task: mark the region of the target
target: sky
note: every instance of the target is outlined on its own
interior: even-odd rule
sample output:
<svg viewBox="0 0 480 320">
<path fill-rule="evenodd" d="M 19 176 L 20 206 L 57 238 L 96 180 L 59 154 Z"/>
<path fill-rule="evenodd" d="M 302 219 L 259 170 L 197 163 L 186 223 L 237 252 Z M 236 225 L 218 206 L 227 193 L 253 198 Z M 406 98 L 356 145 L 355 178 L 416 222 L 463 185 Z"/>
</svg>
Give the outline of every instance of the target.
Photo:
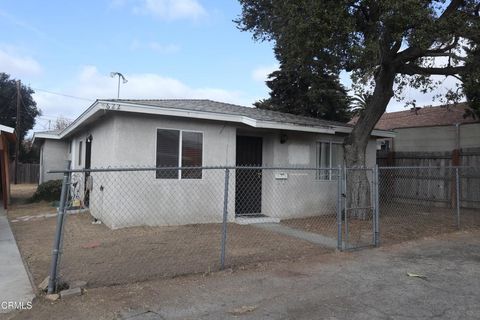
<svg viewBox="0 0 480 320">
<path fill-rule="evenodd" d="M 120 98 L 166 99 L 171 98 L 194 98 L 209 99 L 249 106 L 260 99 L 268 98 L 268 89 L 265 84 L 267 75 L 278 68 L 278 63 L 273 55 L 273 43 L 254 41 L 250 33 L 240 31 L 233 20 L 239 17 L 241 8 L 237 0 L 95 0 L 70 1 L 1 0 L 0 5 L 0 27 L 3 32 L 0 38 L 0 72 L 5 72 L 35 90 L 34 98 L 43 114 L 37 121 L 34 131 L 48 130 L 49 126 L 59 116 L 73 120 L 96 99 L 117 97 L 117 79 L 110 76 L 110 72 L 121 72 L 129 82 L 121 84 Z M 416 99 L 418 106 L 438 103 L 432 102 L 433 93 L 426 95 L 410 89 L 405 94 L 407 99 Z M 392 101 L 386 111 L 402 110 L 405 104 Z M 351 84 L 348 74 L 341 74 L 342 83 L 349 88 Z M 443 90 L 454 85 L 454 80 L 447 79 L 439 90 Z"/>
</svg>

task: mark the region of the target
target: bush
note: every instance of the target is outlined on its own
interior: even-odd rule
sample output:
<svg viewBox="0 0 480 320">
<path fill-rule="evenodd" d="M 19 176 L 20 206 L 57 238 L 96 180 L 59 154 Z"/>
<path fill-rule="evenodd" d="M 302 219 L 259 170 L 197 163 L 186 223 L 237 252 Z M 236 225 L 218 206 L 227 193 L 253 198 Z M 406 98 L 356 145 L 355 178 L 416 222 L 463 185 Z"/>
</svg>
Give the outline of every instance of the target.
<svg viewBox="0 0 480 320">
<path fill-rule="evenodd" d="M 39 185 L 36 191 L 33 195 L 29 200 L 29 202 L 36 202 L 44 200 L 45 201 L 58 201 L 60 197 L 61 193 L 62 184 L 62 180 L 50 180 Z"/>
</svg>

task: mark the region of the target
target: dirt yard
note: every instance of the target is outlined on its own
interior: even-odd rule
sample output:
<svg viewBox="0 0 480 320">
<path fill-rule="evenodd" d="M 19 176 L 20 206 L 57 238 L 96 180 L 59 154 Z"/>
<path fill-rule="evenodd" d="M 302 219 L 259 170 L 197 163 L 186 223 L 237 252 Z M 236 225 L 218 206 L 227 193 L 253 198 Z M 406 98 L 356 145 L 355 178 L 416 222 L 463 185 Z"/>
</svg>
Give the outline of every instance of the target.
<svg viewBox="0 0 480 320">
<path fill-rule="evenodd" d="M 92 219 L 88 212 L 67 215 L 64 233 L 64 244 L 60 270 L 64 281 L 84 280 L 92 287 L 136 282 L 161 277 L 172 277 L 185 274 L 198 273 L 206 274 L 220 269 L 221 224 L 210 224 L 167 227 L 139 227 L 111 230 L 101 224 L 92 224 Z M 28 204 L 24 202 L 35 190 L 34 186 L 14 186 L 12 190 L 13 202 L 8 214 L 16 238 L 22 254 L 33 276 L 35 283 L 40 283 L 48 274 L 56 222 L 55 214 L 56 209 L 49 203 Z M 229 224 L 227 234 L 226 267 L 235 267 L 282 260 L 299 260 L 333 251 L 290 236 L 282 235 L 252 226 Z M 457 231 L 452 210 L 433 208 L 408 208 L 404 207 L 382 211 L 381 224 L 381 244 L 386 245 L 448 232 Z M 286 220 L 281 223 L 296 229 L 320 234 L 335 239 L 337 235 L 336 216 L 331 215 L 311 218 Z M 372 220 L 362 221 L 355 219 L 349 219 L 349 244 L 353 246 L 370 245 L 372 238 Z M 480 219 L 479 212 L 462 210 L 461 224 L 470 228 L 480 227 Z"/>
<path fill-rule="evenodd" d="M 380 241 L 382 245 L 389 245 L 436 235 L 458 231 L 455 209 L 446 208 L 440 208 L 400 204 L 395 206 L 381 208 L 380 221 Z M 336 239 L 337 235 L 336 215 L 321 216 L 299 219 L 282 220 L 282 224 L 298 229 L 328 236 Z M 349 239 L 349 245 L 354 247 L 359 246 L 371 245 L 373 241 L 373 223 L 371 218 L 366 220 L 361 220 L 353 218 L 348 218 Z M 462 208 L 460 218 L 460 230 L 480 229 L 480 210 L 468 209 Z M 345 240 L 345 229 L 342 230 L 343 239 Z M 343 222 L 343 228 L 345 227 L 345 222 Z"/>
<path fill-rule="evenodd" d="M 94 287 L 142 281 L 158 277 L 171 277 L 184 274 L 199 273 L 208 273 L 220 269 L 221 224 L 210 224 L 167 227 L 137 227 L 112 230 L 101 224 L 92 224 L 91 216 L 87 213 L 69 214 L 66 219 L 63 250 L 60 269 L 62 278 L 66 281 L 85 280 L 90 287 Z M 272 261 L 301 259 L 305 257 L 327 253 L 333 251 L 308 242 L 266 231 L 255 227 L 229 224 L 227 234 L 226 267 L 232 267 Z M 20 200 L 9 209 L 9 218 L 23 257 L 26 261 L 36 284 L 40 283 L 48 274 L 56 222 L 55 211 L 48 203 L 25 204 Z"/>
<path fill-rule="evenodd" d="M 421 240 L 375 249 L 344 253 L 333 253 L 293 262 L 271 263 L 248 267 L 242 270 L 229 270 L 208 275 L 196 275 L 167 279 L 163 278 L 145 282 L 115 286 L 88 289 L 82 297 L 71 297 L 52 302 L 40 297 L 35 301 L 32 309 L 0 316 L 1 320 L 19 320 L 94 319 L 98 320 L 169 319 L 238 319 L 336 319 L 340 320 L 361 319 L 458 319 L 466 320 L 477 319 L 480 312 L 480 231 L 451 233 Z M 420 275 L 425 278 L 413 277 L 408 274 Z"/>
</svg>

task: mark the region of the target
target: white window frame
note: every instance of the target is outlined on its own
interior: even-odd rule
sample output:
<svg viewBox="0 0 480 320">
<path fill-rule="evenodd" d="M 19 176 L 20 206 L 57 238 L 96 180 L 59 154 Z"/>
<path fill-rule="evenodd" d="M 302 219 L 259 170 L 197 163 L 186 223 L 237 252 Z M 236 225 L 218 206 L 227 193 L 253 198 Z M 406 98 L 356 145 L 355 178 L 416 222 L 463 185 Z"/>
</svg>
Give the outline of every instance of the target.
<svg viewBox="0 0 480 320">
<path fill-rule="evenodd" d="M 196 133 L 200 133 L 202 137 L 201 141 L 202 145 L 202 162 L 200 167 L 203 167 L 204 159 L 204 131 L 184 129 L 173 128 L 157 127 L 155 130 L 155 139 L 154 158 L 155 166 L 156 168 L 157 153 L 158 130 L 172 130 L 179 131 L 179 150 L 178 167 L 181 168 L 182 166 L 182 148 L 183 132 Z M 193 181 L 197 180 L 201 181 L 204 177 L 204 173 L 202 169 L 202 177 L 199 179 L 186 178 L 182 178 L 182 171 L 180 168 L 177 173 L 179 173 L 177 179 L 164 179 L 156 177 L 156 170 L 154 176 L 156 181 L 160 181 L 185 180 L 193 180 Z"/>
<path fill-rule="evenodd" d="M 319 164 L 320 164 L 319 154 L 318 150 L 322 143 L 328 144 L 329 152 L 329 168 L 325 167 L 324 169 L 333 169 L 332 164 L 332 156 L 333 154 L 332 149 L 332 145 L 336 144 L 337 145 L 342 145 L 342 142 L 333 140 L 319 140 L 315 142 L 315 163 L 317 168 L 320 168 Z M 332 171 L 334 170 L 328 170 L 328 177 L 329 178 L 325 179 L 320 178 L 322 175 L 320 171 L 322 170 L 317 170 L 316 176 L 315 179 L 319 181 L 332 181 Z"/>
</svg>

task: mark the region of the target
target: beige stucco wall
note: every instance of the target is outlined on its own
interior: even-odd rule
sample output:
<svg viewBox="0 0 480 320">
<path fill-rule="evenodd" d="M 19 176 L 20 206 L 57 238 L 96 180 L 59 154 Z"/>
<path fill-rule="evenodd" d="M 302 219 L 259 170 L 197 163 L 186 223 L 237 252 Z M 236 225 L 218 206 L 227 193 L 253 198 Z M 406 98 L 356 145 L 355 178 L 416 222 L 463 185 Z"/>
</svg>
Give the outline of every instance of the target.
<svg viewBox="0 0 480 320">
<path fill-rule="evenodd" d="M 115 228 L 138 225 L 170 225 L 218 222 L 222 221 L 224 181 L 224 170 L 203 170 L 201 179 L 156 179 L 154 171 L 92 173 L 94 187 L 92 194 L 91 213 L 110 227 Z M 119 114 L 112 117 L 113 125 L 107 133 L 100 138 L 97 132 L 91 131 L 93 139 L 92 148 L 92 169 L 101 163 L 103 167 L 145 167 L 154 168 L 156 164 L 156 146 L 157 128 L 199 131 L 203 133 L 203 166 L 222 166 L 235 164 L 235 128 L 220 122 L 190 120 L 167 117 L 154 117 L 145 115 Z M 98 156 L 106 151 L 95 145 L 107 137 L 114 137 L 110 142 L 110 157 Z M 235 188 L 232 182 L 230 187 Z"/>
<path fill-rule="evenodd" d="M 280 133 L 269 130 L 254 130 L 248 127 L 235 125 L 228 123 L 167 117 L 117 113 L 110 115 L 72 137 L 72 152 L 68 155 L 72 161 L 72 168 L 83 168 L 85 161 L 85 141 L 88 136 L 92 134 L 92 168 L 121 167 L 156 167 L 156 137 L 158 128 L 197 131 L 203 132 L 203 166 L 234 166 L 236 161 L 236 136 L 246 134 L 263 137 L 263 167 L 308 167 L 312 168 L 316 166 L 316 142 L 321 141 L 333 141 L 342 142 L 343 137 L 325 134 L 286 132 L 288 138 L 285 143 L 280 143 Z M 155 179 L 155 171 L 115 172 L 92 172 L 93 184 L 90 207 L 91 214 L 112 228 L 117 228 L 141 225 L 174 225 L 204 223 L 218 223 L 222 221 L 225 169 L 203 170 L 201 179 Z M 296 218 L 335 213 L 337 185 L 336 180 L 317 180 L 315 170 L 300 171 L 301 170 L 264 170 L 262 176 L 262 214 L 283 219 Z M 228 221 L 235 221 L 235 172 L 231 169 L 229 186 Z M 375 139 L 368 146 L 368 165 L 372 167 L 375 163 Z M 73 179 L 80 194 L 83 195 L 84 174 L 76 174 Z M 83 146 L 81 163 L 78 162 L 78 145 L 81 140 Z M 279 179 L 277 174 L 286 174 L 287 179 Z"/>
<path fill-rule="evenodd" d="M 316 170 L 304 170 L 282 169 L 280 170 L 264 170 L 262 174 L 262 213 L 268 216 L 284 219 L 307 217 L 329 214 L 335 214 L 337 201 L 337 181 L 335 177 L 339 170 L 331 170 L 332 180 L 318 180 Z M 287 133 L 288 139 L 284 144 L 280 143 L 280 137 L 278 133 L 272 133 L 264 136 L 264 166 L 294 168 L 316 168 L 316 144 L 320 141 L 342 142 L 344 137 L 323 134 L 301 133 L 291 132 Z M 376 139 L 371 139 L 367 149 L 367 166 L 374 167 L 376 160 Z"/>
<path fill-rule="evenodd" d="M 425 127 L 396 129 L 396 136 L 394 139 L 394 151 L 401 152 L 427 152 L 450 151 L 456 149 L 456 128 L 453 124 L 452 126 Z M 464 124 L 460 126 L 460 148 L 471 148 L 480 147 L 480 123 L 475 123 L 473 124 Z"/>
<path fill-rule="evenodd" d="M 66 168 L 66 164 L 68 149 L 68 143 L 62 140 L 57 140 L 47 139 L 43 141 L 40 147 L 40 163 L 39 184 L 47 181 L 52 180 L 62 179 L 63 175 L 62 173 L 48 173 L 48 171 L 55 170 L 61 170 Z"/>
</svg>

